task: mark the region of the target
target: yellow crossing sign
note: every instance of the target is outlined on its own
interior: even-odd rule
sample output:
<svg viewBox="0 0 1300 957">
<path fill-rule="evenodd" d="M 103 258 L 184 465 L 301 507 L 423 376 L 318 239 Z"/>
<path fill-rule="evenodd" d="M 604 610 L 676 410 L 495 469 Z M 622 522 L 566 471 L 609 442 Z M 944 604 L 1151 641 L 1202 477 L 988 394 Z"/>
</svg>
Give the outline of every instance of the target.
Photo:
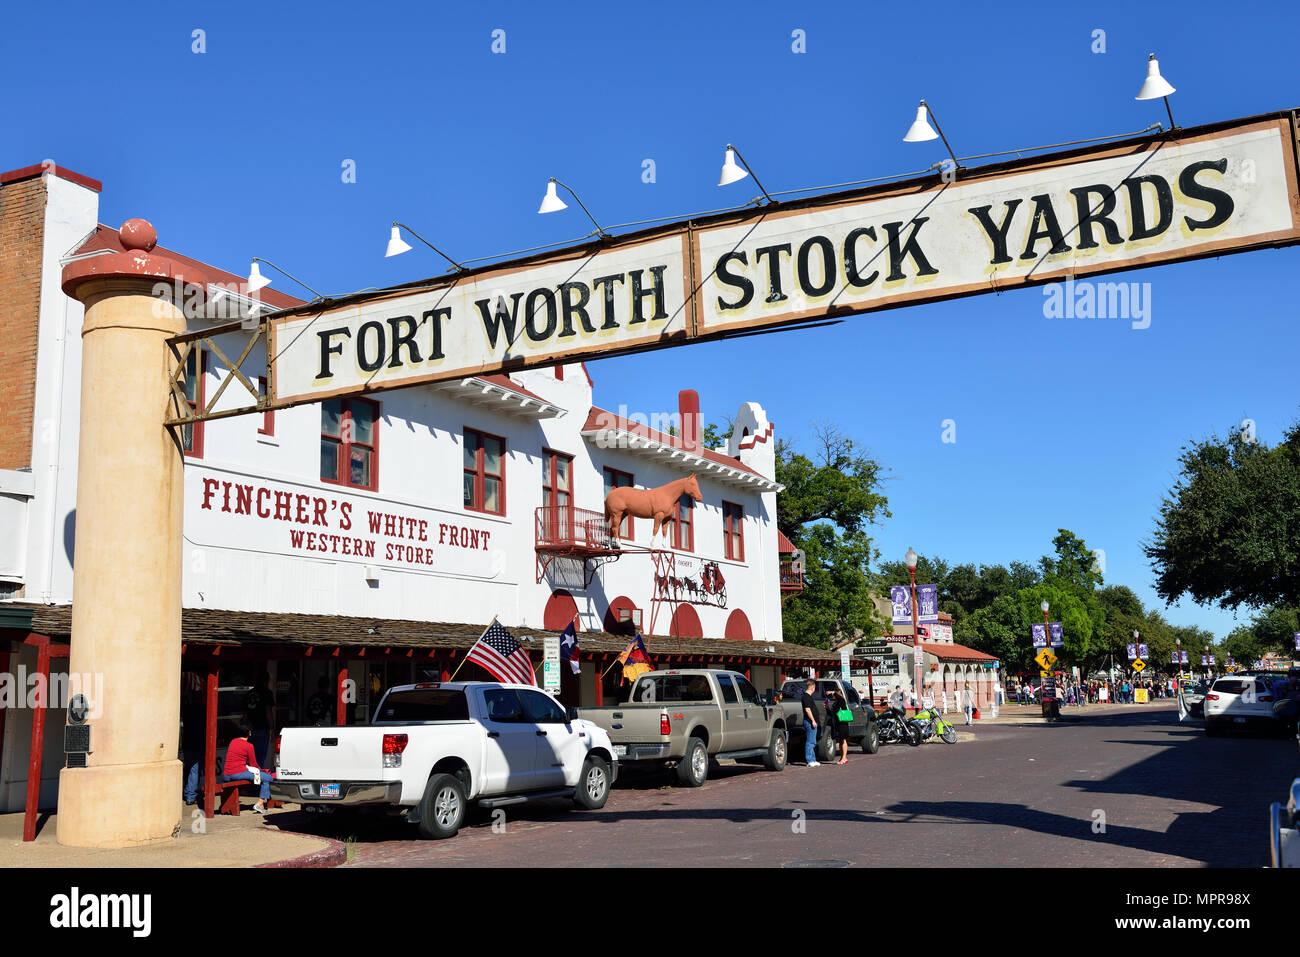
<svg viewBox="0 0 1300 957">
<path fill-rule="evenodd" d="M 1146 666 L 1144 662 L 1140 659 L 1135 659 L 1132 663 L 1132 667 L 1135 671 L 1140 673 Z"/>
<path fill-rule="evenodd" d="M 1050 670 L 1057 660 L 1057 657 L 1050 649 L 1044 648 L 1039 653 L 1034 660 L 1039 664 L 1041 669 Z"/>
</svg>

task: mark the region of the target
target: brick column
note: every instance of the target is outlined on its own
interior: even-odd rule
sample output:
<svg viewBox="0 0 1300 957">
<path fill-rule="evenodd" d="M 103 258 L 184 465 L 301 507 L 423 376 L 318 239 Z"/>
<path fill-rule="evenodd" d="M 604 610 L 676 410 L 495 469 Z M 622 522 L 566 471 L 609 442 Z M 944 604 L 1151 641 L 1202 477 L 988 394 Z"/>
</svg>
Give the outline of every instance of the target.
<svg viewBox="0 0 1300 957">
<path fill-rule="evenodd" d="M 161 290 L 207 286 L 201 272 L 151 253 L 157 243 L 153 227 L 143 220 L 130 220 L 119 231 L 126 252 L 76 261 L 64 269 L 63 290 L 84 304 L 76 545 L 70 672 L 102 676 L 103 702 L 91 702 L 89 766 L 61 771 L 57 827 L 59 844 L 88 847 L 123 847 L 170 839 L 179 831 L 183 768 L 177 758 L 180 694 L 183 457 L 177 436 L 162 423 L 175 404 L 169 400 L 167 338 L 186 331 L 179 300 Z"/>
</svg>

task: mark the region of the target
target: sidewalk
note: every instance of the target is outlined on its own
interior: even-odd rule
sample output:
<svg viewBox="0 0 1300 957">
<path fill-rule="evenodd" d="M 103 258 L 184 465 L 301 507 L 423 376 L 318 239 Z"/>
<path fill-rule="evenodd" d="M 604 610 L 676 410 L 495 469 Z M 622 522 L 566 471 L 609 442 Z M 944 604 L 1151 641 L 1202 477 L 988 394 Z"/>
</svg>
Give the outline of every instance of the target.
<svg viewBox="0 0 1300 957">
<path fill-rule="evenodd" d="M 265 817 L 246 810 L 237 817 L 220 814 L 211 819 L 192 817 L 195 807 L 184 806 L 180 816 L 180 833 L 175 839 L 139 847 L 119 849 L 93 849 L 64 847 L 56 842 L 57 815 L 52 813 L 39 817 L 36 841 L 22 843 L 23 813 L 0 814 L 0 868 L 40 867 L 199 868 L 236 867 L 332 867 L 345 862 L 347 850 L 342 843 L 324 838 L 282 832 L 273 825 L 279 810 Z"/>
<path fill-rule="evenodd" d="M 1143 705 L 1099 704 L 1065 707 L 1061 709 L 1062 720 L 1066 721 L 1084 718 L 1090 715 L 1106 715 L 1129 711 L 1176 708 L 1176 700 L 1165 698 Z M 1020 705 L 1009 703 L 998 709 L 998 718 L 990 718 L 991 711 L 981 711 L 981 717 L 974 722 L 974 728 L 988 724 L 1012 724 L 1045 723 L 1040 704 Z M 950 711 L 946 718 L 960 729 L 965 729 L 965 715 L 959 711 Z"/>
</svg>

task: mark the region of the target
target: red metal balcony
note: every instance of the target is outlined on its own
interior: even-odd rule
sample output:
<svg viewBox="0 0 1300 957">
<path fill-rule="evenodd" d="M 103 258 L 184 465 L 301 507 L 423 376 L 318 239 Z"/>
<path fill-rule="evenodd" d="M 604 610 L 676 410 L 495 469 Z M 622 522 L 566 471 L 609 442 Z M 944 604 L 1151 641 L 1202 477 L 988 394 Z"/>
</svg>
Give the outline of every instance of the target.
<svg viewBox="0 0 1300 957">
<path fill-rule="evenodd" d="M 618 542 L 608 535 L 603 513 L 566 506 L 543 506 L 536 509 L 536 551 L 582 556 L 603 554 L 620 550 Z"/>
<path fill-rule="evenodd" d="M 782 561 L 779 566 L 780 584 L 780 589 L 784 598 L 799 593 L 804 589 L 803 566 L 801 562 L 789 561 Z"/>
</svg>

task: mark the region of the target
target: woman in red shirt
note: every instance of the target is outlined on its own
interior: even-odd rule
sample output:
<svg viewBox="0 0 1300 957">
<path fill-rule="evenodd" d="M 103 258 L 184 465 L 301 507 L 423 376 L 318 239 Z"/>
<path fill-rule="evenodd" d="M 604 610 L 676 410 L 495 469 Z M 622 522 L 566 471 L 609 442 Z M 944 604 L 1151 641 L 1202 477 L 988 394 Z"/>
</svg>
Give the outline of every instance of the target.
<svg viewBox="0 0 1300 957">
<path fill-rule="evenodd" d="M 266 809 L 265 803 L 270 794 L 270 785 L 274 775 L 269 771 L 258 768 L 255 750 L 250 740 L 253 731 L 246 725 L 240 725 L 236 738 L 231 741 L 227 750 L 222 778 L 222 783 L 236 780 L 255 781 L 254 769 L 260 779 L 260 797 L 252 810 L 256 813 L 265 813 Z"/>
</svg>

